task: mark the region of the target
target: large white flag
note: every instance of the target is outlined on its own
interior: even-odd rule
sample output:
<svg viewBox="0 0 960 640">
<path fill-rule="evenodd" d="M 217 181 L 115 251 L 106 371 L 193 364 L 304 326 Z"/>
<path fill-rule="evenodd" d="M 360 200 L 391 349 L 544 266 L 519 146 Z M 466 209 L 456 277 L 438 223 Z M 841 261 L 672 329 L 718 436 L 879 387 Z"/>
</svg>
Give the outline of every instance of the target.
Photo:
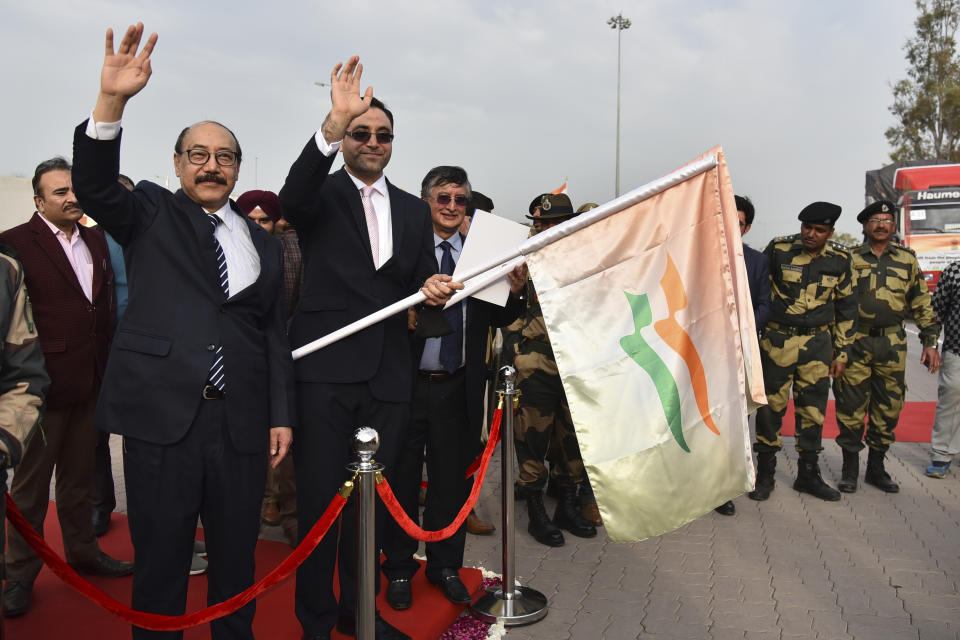
<svg viewBox="0 0 960 640">
<path fill-rule="evenodd" d="M 623 208 L 609 216 L 610 205 L 602 206 L 598 220 L 526 254 L 576 429 L 583 458 L 610 538 L 615 541 L 638 540 L 670 531 L 752 488 L 754 482 L 747 422 L 748 411 L 764 400 L 758 350 L 733 193 L 720 148 L 707 154 L 716 158 L 715 164 L 640 202 L 629 194 L 620 199 Z"/>
</svg>

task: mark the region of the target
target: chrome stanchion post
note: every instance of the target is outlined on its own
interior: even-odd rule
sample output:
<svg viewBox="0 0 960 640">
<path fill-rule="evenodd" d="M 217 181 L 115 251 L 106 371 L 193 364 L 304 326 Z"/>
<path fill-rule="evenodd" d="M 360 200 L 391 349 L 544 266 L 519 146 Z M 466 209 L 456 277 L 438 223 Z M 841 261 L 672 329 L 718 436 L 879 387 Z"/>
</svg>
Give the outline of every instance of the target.
<svg viewBox="0 0 960 640">
<path fill-rule="evenodd" d="M 354 449 L 359 457 L 359 462 L 349 464 L 348 469 L 357 473 L 357 580 L 357 591 L 355 619 L 356 636 L 357 640 L 375 640 L 376 590 L 376 581 L 378 577 L 378 556 L 375 541 L 375 519 L 376 473 L 384 469 L 383 465 L 374 461 L 373 457 L 379 446 L 379 437 L 377 431 L 369 427 L 361 427 L 354 432 Z"/>
<path fill-rule="evenodd" d="M 537 622 L 547 614 L 547 598 L 540 592 L 528 587 L 515 585 L 515 517 L 513 461 L 515 457 L 513 419 L 516 399 L 519 393 L 515 386 L 517 373 L 513 367 L 505 366 L 499 370 L 503 384 L 499 390 L 502 400 L 501 434 L 502 522 L 502 583 L 499 589 L 491 589 L 471 606 L 476 617 L 492 622 L 500 621 L 506 626 L 518 626 Z"/>
</svg>

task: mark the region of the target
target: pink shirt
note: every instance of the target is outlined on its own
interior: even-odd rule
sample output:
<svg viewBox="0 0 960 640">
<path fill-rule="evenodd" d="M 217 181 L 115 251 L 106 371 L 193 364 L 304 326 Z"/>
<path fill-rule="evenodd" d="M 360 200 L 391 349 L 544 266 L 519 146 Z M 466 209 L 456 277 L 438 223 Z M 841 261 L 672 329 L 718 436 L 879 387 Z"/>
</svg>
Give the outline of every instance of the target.
<svg viewBox="0 0 960 640">
<path fill-rule="evenodd" d="M 80 235 L 78 228 L 74 225 L 72 237 L 68 238 L 66 234 L 40 214 L 41 219 L 46 223 L 61 245 L 87 299 L 92 302 L 92 291 L 93 267 L 91 253 Z"/>
</svg>

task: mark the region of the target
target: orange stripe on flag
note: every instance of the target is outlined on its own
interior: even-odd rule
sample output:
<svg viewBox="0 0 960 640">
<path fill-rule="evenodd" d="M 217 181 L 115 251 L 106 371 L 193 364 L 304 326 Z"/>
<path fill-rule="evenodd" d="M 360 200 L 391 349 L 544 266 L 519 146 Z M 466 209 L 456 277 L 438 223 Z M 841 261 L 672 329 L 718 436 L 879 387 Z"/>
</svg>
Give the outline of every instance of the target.
<svg viewBox="0 0 960 640">
<path fill-rule="evenodd" d="M 677 311 L 684 309 L 687 303 L 684 285 L 671 256 L 668 254 L 665 272 L 660 283 L 667 299 L 669 318 L 654 322 L 654 329 L 667 345 L 679 354 L 688 367 L 695 398 L 700 414 L 705 424 L 719 436 L 719 432 L 710 413 L 707 386 L 704 368 L 697 349 L 688 335 L 674 317 Z"/>
</svg>

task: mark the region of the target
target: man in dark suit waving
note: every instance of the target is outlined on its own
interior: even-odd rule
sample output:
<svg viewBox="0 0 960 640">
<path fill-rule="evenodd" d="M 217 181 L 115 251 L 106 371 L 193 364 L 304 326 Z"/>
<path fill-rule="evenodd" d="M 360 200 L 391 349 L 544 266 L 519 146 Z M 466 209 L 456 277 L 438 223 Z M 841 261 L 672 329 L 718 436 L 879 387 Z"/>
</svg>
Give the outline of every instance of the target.
<svg viewBox="0 0 960 640">
<path fill-rule="evenodd" d="M 114 54 L 112 31 L 108 30 L 100 93 L 91 118 L 77 127 L 74 139 L 74 182 L 81 205 L 123 246 L 128 275 L 128 306 L 114 341 L 94 421 L 101 428 L 124 436 L 125 476 L 131 535 L 135 550 L 133 608 L 172 616 L 184 612 L 197 517 L 202 515 L 208 552 L 208 604 L 218 603 L 244 590 L 254 581 L 254 560 L 267 458 L 276 467 L 291 443 L 292 366 L 281 299 L 280 243 L 241 213 L 229 197 L 236 183 L 243 154 L 233 133 L 218 123 L 204 121 L 184 129 L 175 143 L 173 160 L 182 188 L 174 194 L 145 180 L 131 192 L 117 182 L 120 146 L 120 121 L 126 102 L 147 84 L 156 34 L 152 34 L 138 55 L 144 25 L 130 26 Z M 253 601 L 235 613 L 210 623 L 212 638 L 252 639 Z M 158 637 L 155 633 L 134 627 L 133 638 Z M 182 637 L 179 631 L 162 637 Z"/>
<path fill-rule="evenodd" d="M 297 229 L 304 260 L 304 278 L 300 301 L 291 321 L 290 340 L 298 348 L 422 289 L 429 305 L 443 304 L 459 285 L 449 275 L 435 274 L 431 225 L 428 204 L 388 183 L 382 172 L 392 156 L 393 115 L 368 87 L 363 97 L 358 91 L 362 67 L 355 56 L 344 65 L 338 63 L 331 75 L 331 109 L 319 131 L 312 136 L 291 168 L 280 196 L 284 216 Z M 386 466 L 385 473 L 389 479 L 406 430 L 414 369 L 409 348 L 406 313 L 400 313 L 295 362 L 298 414 L 301 423 L 295 455 L 301 536 L 310 529 L 348 475 L 344 466 L 354 458 L 351 446 L 352 434 L 359 426 L 371 426 L 380 433 L 380 447 L 375 458 Z M 296 611 L 306 638 L 327 638 L 334 625 L 349 636 L 354 634 L 355 596 L 355 516 L 353 500 L 345 509 L 339 534 L 334 526 L 297 572 Z M 377 639 L 407 637 L 377 616 Z M 333 581 L 339 539 L 340 604 L 334 597 Z M 345 168 L 328 174 L 338 150 L 343 153 Z M 376 520 L 381 532 L 385 514 L 382 509 Z"/>
</svg>

